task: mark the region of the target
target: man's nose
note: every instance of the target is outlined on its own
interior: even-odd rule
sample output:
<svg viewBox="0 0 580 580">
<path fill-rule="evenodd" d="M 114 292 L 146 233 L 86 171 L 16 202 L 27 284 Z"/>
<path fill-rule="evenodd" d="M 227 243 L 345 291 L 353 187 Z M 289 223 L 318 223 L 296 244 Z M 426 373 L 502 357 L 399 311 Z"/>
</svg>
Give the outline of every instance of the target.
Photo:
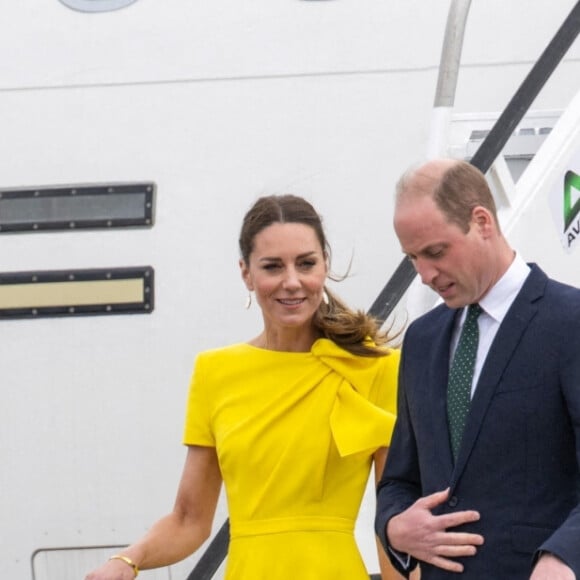
<svg viewBox="0 0 580 580">
<path fill-rule="evenodd" d="M 413 264 L 417 273 L 420 277 L 422 283 L 426 285 L 431 285 L 437 274 L 437 269 L 429 261 L 419 258 L 414 260 Z"/>
</svg>

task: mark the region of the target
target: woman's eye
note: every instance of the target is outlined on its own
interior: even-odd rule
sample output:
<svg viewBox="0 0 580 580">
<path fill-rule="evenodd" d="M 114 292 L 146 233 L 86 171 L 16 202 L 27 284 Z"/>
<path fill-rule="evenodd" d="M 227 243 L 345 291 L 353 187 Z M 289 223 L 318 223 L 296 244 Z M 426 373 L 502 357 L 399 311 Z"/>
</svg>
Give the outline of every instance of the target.
<svg viewBox="0 0 580 580">
<path fill-rule="evenodd" d="M 270 264 L 265 264 L 263 267 L 264 269 L 269 271 L 277 269 L 280 267 L 278 264 L 272 263 Z"/>
<path fill-rule="evenodd" d="M 305 269 L 308 269 L 314 267 L 316 264 L 316 262 L 312 260 L 307 260 L 300 263 L 299 266 Z"/>
</svg>

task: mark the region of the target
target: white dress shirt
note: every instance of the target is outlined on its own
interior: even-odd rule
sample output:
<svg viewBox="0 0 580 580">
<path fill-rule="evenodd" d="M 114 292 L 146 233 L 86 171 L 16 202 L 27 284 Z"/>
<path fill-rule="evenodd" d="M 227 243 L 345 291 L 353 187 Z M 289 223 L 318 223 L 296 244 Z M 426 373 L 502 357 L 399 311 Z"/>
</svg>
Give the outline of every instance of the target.
<svg viewBox="0 0 580 580">
<path fill-rule="evenodd" d="M 514 260 L 506 272 L 479 302 L 482 312 L 478 317 L 479 339 L 471 391 L 471 398 L 473 396 L 482 368 L 492 343 L 496 335 L 500 325 L 524 283 L 531 270 L 520 255 L 516 253 Z M 467 307 L 464 308 L 454 329 L 451 343 L 450 364 L 453 358 L 467 313 Z"/>
</svg>

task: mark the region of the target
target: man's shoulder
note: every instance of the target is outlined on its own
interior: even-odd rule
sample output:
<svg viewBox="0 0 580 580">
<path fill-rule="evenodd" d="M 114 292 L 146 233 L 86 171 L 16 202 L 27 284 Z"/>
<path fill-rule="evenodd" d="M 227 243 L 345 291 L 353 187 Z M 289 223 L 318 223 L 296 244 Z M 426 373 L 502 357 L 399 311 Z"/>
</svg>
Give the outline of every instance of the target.
<svg viewBox="0 0 580 580">
<path fill-rule="evenodd" d="M 549 300 L 554 300 L 558 303 L 565 309 L 571 304 L 580 304 L 580 288 L 563 281 L 553 278 L 549 276 L 535 264 L 530 264 L 531 270 L 529 281 L 531 286 L 539 284 L 543 291 L 543 296 Z"/>
<path fill-rule="evenodd" d="M 408 328 L 407 333 L 417 333 L 425 336 L 438 335 L 446 326 L 452 322 L 457 311 L 456 309 L 451 309 L 443 303 L 434 307 L 424 314 L 418 317 L 410 323 Z"/>
<path fill-rule="evenodd" d="M 454 316 L 458 309 L 453 309 L 449 308 L 445 303 L 441 303 L 417 318 L 413 323 L 430 325 L 437 321 L 447 321 Z"/>
</svg>

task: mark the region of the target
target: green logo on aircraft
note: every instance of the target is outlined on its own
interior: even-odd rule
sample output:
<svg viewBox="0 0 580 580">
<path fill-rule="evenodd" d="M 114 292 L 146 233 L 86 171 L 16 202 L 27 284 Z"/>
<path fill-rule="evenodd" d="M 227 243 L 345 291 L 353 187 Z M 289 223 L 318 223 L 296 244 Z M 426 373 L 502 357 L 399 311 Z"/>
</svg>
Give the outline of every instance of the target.
<svg viewBox="0 0 580 580">
<path fill-rule="evenodd" d="M 570 170 L 568 170 L 565 175 L 564 182 L 564 217 L 565 231 L 569 228 L 575 218 L 580 212 L 580 176 Z M 573 192 L 576 192 L 578 199 L 572 204 Z"/>
</svg>

